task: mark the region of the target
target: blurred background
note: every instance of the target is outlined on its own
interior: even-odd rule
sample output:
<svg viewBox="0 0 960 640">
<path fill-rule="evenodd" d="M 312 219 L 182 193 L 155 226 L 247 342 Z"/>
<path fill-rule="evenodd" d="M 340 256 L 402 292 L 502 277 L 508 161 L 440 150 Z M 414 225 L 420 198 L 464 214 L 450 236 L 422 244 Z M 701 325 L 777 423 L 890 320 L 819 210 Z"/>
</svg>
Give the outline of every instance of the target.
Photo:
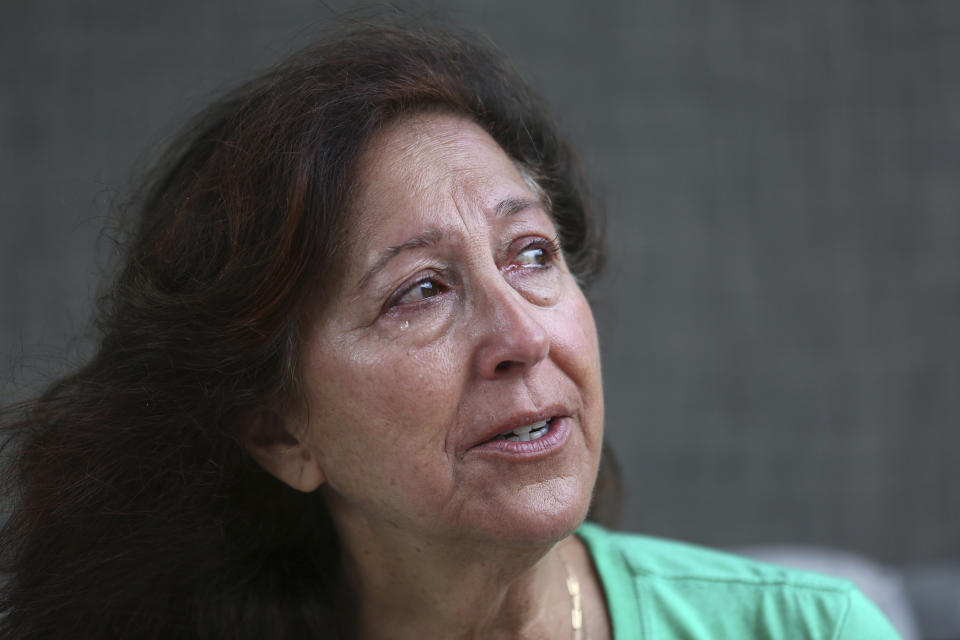
<svg viewBox="0 0 960 640">
<path fill-rule="evenodd" d="M 760 2 L 677 0 L 618 2 L 440 0 L 396 3 L 406 12 L 476 29 L 497 43 L 546 97 L 584 158 L 609 218 L 609 267 L 604 281 L 592 293 L 603 349 L 609 433 L 625 477 L 622 528 L 722 547 L 844 550 L 901 576 L 911 592 L 948 593 L 941 614 L 960 624 L 960 582 L 945 581 L 960 570 L 960 64 L 960 3 L 953 0 Z M 110 248 L 99 231 L 179 124 L 215 96 L 304 44 L 336 15 L 370 5 L 331 0 L 143 1 L 6 0 L 0 22 L 0 355 L 3 402 L 21 397 L 84 358 L 89 314 Z"/>
</svg>

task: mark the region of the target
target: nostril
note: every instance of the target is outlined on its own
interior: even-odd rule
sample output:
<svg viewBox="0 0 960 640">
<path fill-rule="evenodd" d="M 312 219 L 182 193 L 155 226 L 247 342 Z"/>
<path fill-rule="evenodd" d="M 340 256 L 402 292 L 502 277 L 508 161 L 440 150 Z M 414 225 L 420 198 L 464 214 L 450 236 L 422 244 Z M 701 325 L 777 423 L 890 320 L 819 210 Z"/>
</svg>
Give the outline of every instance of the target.
<svg viewBox="0 0 960 640">
<path fill-rule="evenodd" d="M 510 368 L 511 363 L 508 359 L 499 363 L 495 367 L 496 372 L 503 372 Z"/>
</svg>

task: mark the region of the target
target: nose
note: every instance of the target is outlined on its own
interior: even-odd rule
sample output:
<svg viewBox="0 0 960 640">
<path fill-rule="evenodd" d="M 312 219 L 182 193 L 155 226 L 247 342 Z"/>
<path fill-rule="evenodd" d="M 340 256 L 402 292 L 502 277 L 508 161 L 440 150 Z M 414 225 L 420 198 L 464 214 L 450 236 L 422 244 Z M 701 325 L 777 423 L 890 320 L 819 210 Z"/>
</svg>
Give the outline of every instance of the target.
<svg viewBox="0 0 960 640">
<path fill-rule="evenodd" d="M 479 341 L 476 355 L 479 374 L 485 379 L 496 379 L 527 370 L 547 357 L 550 347 L 550 335 L 547 329 L 537 318 L 538 308 L 501 279 L 496 285 L 486 288 L 476 318 L 477 322 L 481 323 Z"/>
</svg>

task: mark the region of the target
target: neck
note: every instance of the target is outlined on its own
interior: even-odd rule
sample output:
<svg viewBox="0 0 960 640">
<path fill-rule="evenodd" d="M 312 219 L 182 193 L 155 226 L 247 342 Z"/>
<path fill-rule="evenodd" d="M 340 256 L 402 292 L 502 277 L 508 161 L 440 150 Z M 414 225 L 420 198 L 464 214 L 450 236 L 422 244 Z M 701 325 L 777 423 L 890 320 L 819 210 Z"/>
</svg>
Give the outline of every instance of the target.
<svg viewBox="0 0 960 640">
<path fill-rule="evenodd" d="M 359 596 L 359 637 L 368 639 L 441 637 L 451 638 L 563 638 L 570 634 L 570 597 L 566 585 L 566 573 L 559 556 L 559 546 L 570 544 L 567 540 L 519 548 L 469 542 L 405 537 L 394 530 L 390 536 L 352 535 L 348 530 L 341 532 L 347 569 L 353 580 Z"/>
</svg>

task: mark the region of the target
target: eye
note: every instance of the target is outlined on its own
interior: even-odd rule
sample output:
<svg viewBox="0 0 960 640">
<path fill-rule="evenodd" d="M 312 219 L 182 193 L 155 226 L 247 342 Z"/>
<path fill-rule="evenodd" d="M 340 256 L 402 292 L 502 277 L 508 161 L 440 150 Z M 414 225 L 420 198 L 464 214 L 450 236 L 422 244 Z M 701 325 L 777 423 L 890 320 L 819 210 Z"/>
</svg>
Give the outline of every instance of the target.
<svg viewBox="0 0 960 640">
<path fill-rule="evenodd" d="M 391 306 L 415 303 L 431 298 L 441 293 L 442 287 L 439 282 L 432 278 L 423 278 L 401 293 L 401 295 L 393 300 Z"/>
<path fill-rule="evenodd" d="M 454 289 L 457 281 L 455 276 L 448 269 L 440 268 L 428 268 L 410 277 L 404 284 L 399 286 L 385 301 L 381 310 L 381 314 L 399 314 L 411 312 L 418 312 L 422 309 L 446 298 L 446 294 Z"/>
<path fill-rule="evenodd" d="M 544 266 L 550 261 L 545 248 L 537 246 L 538 247 L 530 247 L 521 251 L 515 259 L 514 263 L 520 266 Z"/>
<path fill-rule="evenodd" d="M 541 238 L 523 247 L 515 256 L 507 269 L 528 268 L 549 268 L 560 253 L 560 249 L 556 240 L 547 240 Z"/>
</svg>

